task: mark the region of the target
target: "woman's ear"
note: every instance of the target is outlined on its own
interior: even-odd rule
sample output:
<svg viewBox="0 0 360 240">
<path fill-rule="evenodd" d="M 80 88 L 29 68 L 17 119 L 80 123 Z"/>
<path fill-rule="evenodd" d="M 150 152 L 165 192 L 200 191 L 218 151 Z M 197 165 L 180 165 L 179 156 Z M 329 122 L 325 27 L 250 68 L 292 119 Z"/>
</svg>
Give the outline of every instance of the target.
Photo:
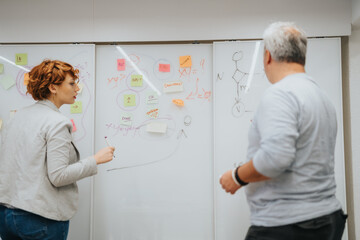
<svg viewBox="0 0 360 240">
<path fill-rule="evenodd" d="M 50 84 L 48 88 L 49 88 L 50 93 L 55 94 L 56 94 L 57 90 L 57 86 L 53 84 Z"/>
</svg>

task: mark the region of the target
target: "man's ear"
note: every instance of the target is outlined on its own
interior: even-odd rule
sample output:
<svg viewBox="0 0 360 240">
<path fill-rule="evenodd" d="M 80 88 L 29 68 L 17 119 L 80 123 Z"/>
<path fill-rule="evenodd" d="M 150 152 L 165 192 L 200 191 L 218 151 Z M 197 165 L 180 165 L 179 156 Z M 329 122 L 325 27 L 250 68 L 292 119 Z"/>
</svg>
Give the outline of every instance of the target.
<svg viewBox="0 0 360 240">
<path fill-rule="evenodd" d="M 267 50 L 265 50 L 265 62 L 266 64 L 270 64 L 271 63 L 272 59 L 270 52 Z"/>
</svg>

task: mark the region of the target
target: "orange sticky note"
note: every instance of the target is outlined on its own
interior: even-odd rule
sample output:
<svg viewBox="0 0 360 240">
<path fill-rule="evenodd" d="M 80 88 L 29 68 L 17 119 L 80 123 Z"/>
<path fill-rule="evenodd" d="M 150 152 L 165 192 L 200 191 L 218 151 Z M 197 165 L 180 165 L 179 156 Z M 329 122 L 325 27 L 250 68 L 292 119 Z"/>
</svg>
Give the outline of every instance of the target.
<svg viewBox="0 0 360 240">
<path fill-rule="evenodd" d="M 170 64 L 159 64 L 159 72 L 170 72 Z"/>
<path fill-rule="evenodd" d="M 29 73 L 25 73 L 24 76 L 24 85 L 27 86 L 29 82 L 30 78 L 29 77 Z"/>
<path fill-rule="evenodd" d="M 77 129 L 75 123 L 73 119 L 71 119 L 71 120 L 73 127 L 72 132 L 75 132 Z"/>
<path fill-rule="evenodd" d="M 187 56 L 180 56 L 179 59 L 180 67 L 184 68 L 187 67 L 191 67 L 192 65 L 191 56 L 189 55 L 185 55 Z"/>
<path fill-rule="evenodd" d="M 120 71 L 124 71 L 125 69 L 125 59 L 117 59 L 117 70 Z"/>
<path fill-rule="evenodd" d="M 180 106 L 184 106 L 184 101 L 180 99 L 173 99 L 172 101 L 175 105 Z"/>
<path fill-rule="evenodd" d="M 146 112 L 146 115 L 150 117 L 150 118 L 154 118 L 154 119 L 158 118 L 159 114 L 159 109 L 157 108 L 153 108 Z"/>
</svg>

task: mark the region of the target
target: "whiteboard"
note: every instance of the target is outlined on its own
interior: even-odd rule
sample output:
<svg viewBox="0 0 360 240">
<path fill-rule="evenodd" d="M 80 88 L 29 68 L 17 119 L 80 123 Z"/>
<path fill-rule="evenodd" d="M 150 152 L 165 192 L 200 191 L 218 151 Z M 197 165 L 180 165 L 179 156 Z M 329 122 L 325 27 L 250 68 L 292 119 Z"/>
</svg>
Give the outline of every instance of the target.
<svg viewBox="0 0 360 240">
<path fill-rule="evenodd" d="M 261 43 L 249 90 L 245 94 L 245 87 L 248 83 L 250 70 L 255 51 L 256 41 L 238 41 L 236 42 L 216 42 L 213 49 L 214 61 L 214 73 L 213 77 L 214 83 L 214 175 L 218 176 L 238 164 L 246 162 L 246 154 L 248 143 L 247 137 L 250 124 L 263 92 L 270 84 L 267 80 L 262 65 L 263 47 Z M 337 142 L 335 152 L 335 175 L 337 186 L 337 197 L 345 210 L 346 204 L 343 132 L 341 60 L 340 38 L 330 38 L 328 39 L 309 39 L 308 46 L 306 69 L 307 73 L 327 92 L 336 108 L 338 124 Z M 239 190 L 235 195 L 226 194 L 219 184 L 215 184 L 215 220 L 216 230 L 215 239 L 222 240 L 232 240 L 244 238 L 250 225 L 250 214 L 245 195 L 243 190 Z M 347 239 L 347 233 L 345 229 L 343 239 Z"/>
<path fill-rule="evenodd" d="M 106 147 L 105 135 L 110 144 L 115 146 L 115 159 L 111 162 L 100 166 L 94 181 L 94 214 L 92 239 L 122 239 L 173 240 L 171 239 L 204 240 L 213 239 L 213 202 L 212 107 L 212 44 L 199 45 L 187 44 L 189 45 L 174 45 L 96 46 L 96 113 L 95 148 Z M 163 85 L 182 82 L 183 91 L 169 93 Z M 159 123 L 166 126 L 166 132 L 148 132 L 148 124 Z M 190 56 L 192 65 L 187 67 L 181 67 L 179 57 Z M 133 75 L 143 75 L 142 85 L 132 86 L 135 82 Z M 174 105 L 173 99 L 184 100 L 184 106 Z M 127 123 L 123 122 L 123 116 L 131 119 Z M 135 100 L 126 101 L 128 97 Z M 158 99 L 153 102 L 148 99 Z M 159 92 L 158 97 L 153 93 Z"/>
<path fill-rule="evenodd" d="M 64 45 L 6 45 L 0 46 L 0 64 L 3 64 L 4 70 L 0 75 L 0 80 L 5 77 L 13 79 L 15 85 L 6 90 L 0 85 L 0 117 L 3 121 L 3 126 L 7 123 L 10 117 L 10 110 L 16 110 L 32 104 L 35 102 L 30 95 L 26 95 L 26 87 L 23 83 L 24 77 L 24 73 L 28 72 L 31 68 L 39 64 L 45 59 L 59 60 L 67 62 L 80 70 L 80 83 L 85 84 L 82 93 L 77 96 L 77 101 L 82 101 L 82 108 L 83 110 L 81 114 L 70 114 L 70 105 L 65 105 L 60 108 L 61 112 L 70 119 L 74 120 L 77 131 L 73 133 L 75 143 L 79 150 L 81 157 L 85 157 L 93 154 L 94 114 L 94 62 L 95 46 L 90 44 L 80 45 L 62 44 Z M 79 198 L 79 209 L 77 213 L 70 223 L 69 239 L 89 239 L 90 213 L 90 207 L 91 185 L 90 179 L 84 179 L 78 183 L 80 195 Z M 15 60 L 15 56 L 20 53 L 27 53 L 27 64 L 22 66 L 14 64 Z"/>
</svg>

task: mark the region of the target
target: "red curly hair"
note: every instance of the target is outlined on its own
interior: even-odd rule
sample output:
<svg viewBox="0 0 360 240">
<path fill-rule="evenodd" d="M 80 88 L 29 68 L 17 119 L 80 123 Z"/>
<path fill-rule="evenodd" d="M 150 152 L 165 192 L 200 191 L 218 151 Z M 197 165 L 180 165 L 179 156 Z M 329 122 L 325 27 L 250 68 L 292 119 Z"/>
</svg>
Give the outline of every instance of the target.
<svg viewBox="0 0 360 240">
<path fill-rule="evenodd" d="M 78 73 L 79 75 L 79 70 L 74 68 L 73 66 L 65 62 L 57 60 L 52 60 L 46 59 L 40 64 L 34 67 L 29 73 L 29 81 L 27 85 L 27 93 L 31 94 L 34 100 L 42 100 L 46 99 L 50 96 L 51 92 L 50 93 L 49 87 L 51 84 L 56 85 L 60 85 L 64 81 L 67 74 L 70 74 L 75 80 L 79 78 Z"/>
</svg>

